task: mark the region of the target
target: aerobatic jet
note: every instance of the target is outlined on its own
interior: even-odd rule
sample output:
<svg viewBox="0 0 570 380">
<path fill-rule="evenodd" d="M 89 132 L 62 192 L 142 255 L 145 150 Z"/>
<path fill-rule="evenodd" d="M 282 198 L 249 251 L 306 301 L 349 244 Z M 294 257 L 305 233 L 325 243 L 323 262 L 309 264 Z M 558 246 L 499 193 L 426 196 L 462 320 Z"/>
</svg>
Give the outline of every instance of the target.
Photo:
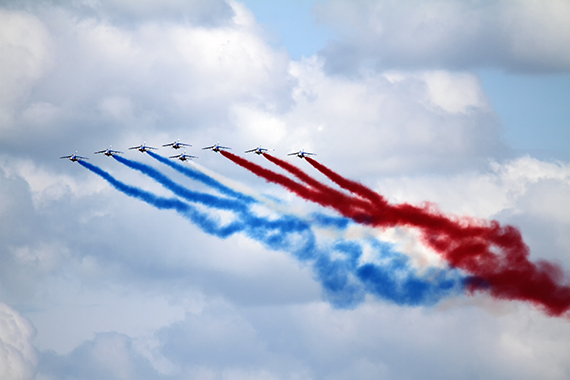
<svg viewBox="0 0 570 380">
<path fill-rule="evenodd" d="M 168 157 L 170 158 L 177 158 L 178 160 L 185 161 L 189 159 L 195 158 L 199 158 L 197 156 L 189 155 L 188 155 L 185 153 L 181 154 Z"/>
<path fill-rule="evenodd" d="M 231 149 L 230 147 L 220 146 L 218 142 L 217 144 L 207 147 L 202 148 L 203 150 L 210 149 L 214 151 L 214 152 L 218 152 L 223 149 Z"/>
<path fill-rule="evenodd" d="M 141 145 L 129 148 L 130 150 L 135 149 L 139 150 L 139 151 L 144 153 L 145 152 L 148 150 L 150 150 L 154 149 L 155 150 L 159 148 L 157 148 L 151 147 L 146 145 L 146 142 L 145 142 Z"/>
<path fill-rule="evenodd" d="M 93 153 L 96 154 L 101 154 L 101 153 L 106 155 L 107 156 L 112 156 L 116 154 L 122 154 L 123 152 L 110 149 L 112 148 L 111 146 L 107 149 L 95 152 Z"/>
<path fill-rule="evenodd" d="M 190 144 L 182 143 L 178 140 L 172 143 L 161 145 L 164 147 L 170 146 L 171 147 L 174 149 L 179 149 L 183 146 L 193 146 Z"/>
<path fill-rule="evenodd" d="M 77 151 L 76 150 L 75 154 L 60 157 L 60 159 L 68 159 L 74 162 L 76 162 L 80 160 L 85 160 L 89 158 L 85 157 L 84 157 L 77 155 Z"/>
<path fill-rule="evenodd" d="M 263 153 L 268 151 L 270 149 L 264 148 L 262 148 L 260 144 L 257 148 L 245 151 L 245 153 L 249 153 L 252 152 L 258 155 L 264 154 Z"/>
<path fill-rule="evenodd" d="M 305 156 L 310 155 L 317 155 L 314 153 L 305 152 L 302 148 L 302 150 L 288 154 L 290 156 L 295 155 L 300 158 L 305 158 Z"/>
</svg>

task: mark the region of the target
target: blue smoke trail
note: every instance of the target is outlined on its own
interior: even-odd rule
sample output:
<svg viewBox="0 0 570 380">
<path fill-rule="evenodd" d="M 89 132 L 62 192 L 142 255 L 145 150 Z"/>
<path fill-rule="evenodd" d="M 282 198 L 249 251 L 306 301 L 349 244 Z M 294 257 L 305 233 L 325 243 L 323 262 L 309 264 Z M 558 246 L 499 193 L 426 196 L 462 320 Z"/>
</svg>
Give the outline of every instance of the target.
<svg viewBox="0 0 570 380">
<path fill-rule="evenodd" d="M 245 207 L 243 203 L 232 199 L 227 199 L 215 196 L 210 194 L 193 191 L 186 188 L 178 184 L 171 180 L 166 176 L 155 169 L 147 165 L 121 157 L 121 156 L 115 155 L 111 156 L 118 161 L 131 168 L 139 171 L 154 179 L 166 188 L 170 190 L 177 195 L 189 201 L 199 203 L 220 209 L 235 211 L 242 211 Z"/>
<path fill-rule="evenodd" d="M 254 215 L 245 205 L 235 210 L 241 217 L 227 226 L 221 226 L 219 221 L 210 218 L 190 205 L 174 198 L 164 198 L 118 181 L 108 173 L 99 168 L 84 161 L 78 161 L 81 165 L 102 177 L 118 190 L 128 195 L 142 200 L 160 209 L 174 209 L 186 217 L 207 233 L 222 238 L 241 232 L 271 249 L 289 252 L 301 261 L 310 263 L 316 278 L 321 284 L 328 300 L 336 307 L 343 308 L 354 307 L 363 301 L 367 293 L 400 305 L 430 305 L 448 296 L 459 294 L 464 289 L 464 280 L 457 271 L 433 270 L 426 275 L 419 276 L 409 264 L 407 256 L 393 251 L 390 246 L 373 240 L 369 242 L 383 264 L 367 263 L 360 265 L 360 260 L 363 252 L 361 244 L 352 241 L 338 240 L 330 247 L 320 247 L 310 223 L 296 217 L 288 215 L 272 220 Z M 343 218 L 319 216 L 317 224 L 341 228 L 345 226 Z"/>
<path fill-rule="evenodd" d="M 343 230 L 347 228 L 350 224 L 355 223 L 350 219 L 345 217 L 331 216 L 319 213 L 312 213 L 310 216 L 315 225 L 323 227 L 333 227 L 337 229 Z"/>
<path fill-rule="evenodd" d="M 182 165 L 167 158 L 161 156 L 151 151 L 146 151 L 150 156 L 163 163 L 169 166 L 175 170 L 188 177 L 201 182 L 208 186 L 217 190 L 226 195 L 239 199 L 244 202 L 249 203 L 256 203 L 255 199 L 244 194 L 238 192 L 222 184 L 211 177 L 197 170 Z"/>
<path fill-rule="evenodd" d="M 432 268 L 421 277 L 413 275 L 409 270 L 409 258 L 393 251 L 392 247 L 377 241 L 370 242 L 384 252 L 384 257 L 388 261 L 381 266 L 366 263 L 355 270 L 356 275 L 364 284 L 368 292 L 384 299 L 388 299 L 400 304 L 413 306 L 434 304 L 441 299 L 441 294 L 461 290 L 465 287 L 465 279 L 456 270 L 450 271 Z"/>
<path fill-rule="evenodd" d="M 80 160 L 78 163 L 103 178 L 115 188 L 123 193 L 132 197 L 137 198 L 159 209 L 173 209 L 191 220 L 206 232 L 221 238 L 224 238 L 244 229 L 243 223 L 234 222 L 226 226 L 221 226 L 212 219 L 208 218 L 206 214 L 200 212 L 195 208 L 188 204 L 183 202 L 176 198 L 170 198 L 160 197 L 148 192 L 133 186 L 127 185 L 122 182 L 117 180 L 107 172 L 94 165 Z"/>
<path fill-rule="evenodd" d="M 247 205 L 237 200 L 231 200 L 204 193 L 192 191 L 178 184 L 171 180 L 166 176 L 150 166 L 118 156 L 112 156 L 118 161 L 126 165 L 147 175 L 177 195 L 187 200 L 194 202 L 199 202 L 209 207 L 237 212 L 246 226 L 252 226 L 256 229 L 248 229 L 249 236 L 256 236 L 258 241 L 264 240 L 256 235 L 263 231 L 272 231 L 277 229 L 285 231 L 289 233 L 310 229 L 310 225 L 298 218 L 288 217 L 282 217 L 277 220 L 270 220 L 258 217 L 250 211 Z M 351 221 L 347 218 L 329 216 L 317 213 L 312 215 L 314 225 L 325 227 L 335 227 L 341 229 L 346 228 Z M 271 241 L 275 241 L 278 237 L 273 237 Z"/>
<path fill-rule="evenodd" d="M 229 188 L 207 175 L 199 171 L 189 168 L 159 155 L 151 151 L 147 151 L 148 154 L 160 162 L 164 163 L 190 178 L 197 180 L 219 191 L 224 194 L 231 196 L 248 204 L 258 202 L 255 199 L 244 194 Z M 176 184 L 161 173 L 147 165 L 118 156 L 113 156 L 114 158 L 133 169 L 138 170 L 148 175 L 176 194 L 190 201 L 197 201 L 193 198 L 193 194 L 203 194 L 201 193 L 186 193 L 190 190 Z M 324 227 L 335 227 L 339 229 L 345 229 L 349 224 L 354 223 L 349 218 L 330 216 L 318 213 L 314 213 L 310 215 L 314 224 Z M 215 204 L 211 203 L 208 206 L 217 207 Z M 242 207 L 240 211 L 245 211 Z"/>
</svg>

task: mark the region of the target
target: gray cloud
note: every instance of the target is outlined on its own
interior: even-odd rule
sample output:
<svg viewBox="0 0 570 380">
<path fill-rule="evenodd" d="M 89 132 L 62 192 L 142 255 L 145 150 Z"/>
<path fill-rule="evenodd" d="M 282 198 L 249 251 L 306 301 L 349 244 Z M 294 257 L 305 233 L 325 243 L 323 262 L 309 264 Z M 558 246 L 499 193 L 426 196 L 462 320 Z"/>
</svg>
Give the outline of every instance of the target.
<svg viewBox="0 0 570 380">
<path fill-rule="evenodd" d="M 40 373 L 44 376 L 63 379 L 111 379 L 115 380 L 138 379 L 159 379 L 164 378 L 154 368 L 147 359 L 142 356 L 135 350 L 131 339 L 123 334 L 113 333 L 100 333 L 91 341 L 85 342 L 67 355 L 57 355 L 53 350 L 42 353 L 39 366 Z"/>
<path fill-rule="evenodd" d="M 364 1 L 352 2 L 340 0 L 335 0 L 317 5 L 315 12 L 319 21 L 337 31 L 338 37 L 321 52 L 326 61 L 328 71 L 347 73 L 365 69 L 379 70 L 392 69 L 450 69 L 461 70 L 483 68 L 497 68 L 519 72 L 567 72 L 570 68 L 570 54 L 566 48 L 570 43 L 570 29 L 566 21 L 570 13 L 570 5 L 564 0 L 532 1 L 519 2 L 507 0 L 481 1 Z"/>
<path fill-rule="evenodd" d="M 205 1 L 201 0 L 178 0 L 166 2 L 155 0 L 143 0 L 139 1 L 125 0 L 102 0 L 96 1 L 82 0 L 69 2 L 64 0 L 45 0 L 39 1 L 27 0 L 21 1 L 3 0 L 0 4 L 7 9 L 14 10 L 23 10 L 40 13 L 46 9 L 55 8 L 69 10 L 77 16 L 88 18 L 96 18 L 100 20 L 107 20 L 113 23 L 133 27 L 148 20 L 189 23 L 198 26 L 215 27 L 229 22 L 234 14 L 232 7 L 224 0 Z"/>
</svg>

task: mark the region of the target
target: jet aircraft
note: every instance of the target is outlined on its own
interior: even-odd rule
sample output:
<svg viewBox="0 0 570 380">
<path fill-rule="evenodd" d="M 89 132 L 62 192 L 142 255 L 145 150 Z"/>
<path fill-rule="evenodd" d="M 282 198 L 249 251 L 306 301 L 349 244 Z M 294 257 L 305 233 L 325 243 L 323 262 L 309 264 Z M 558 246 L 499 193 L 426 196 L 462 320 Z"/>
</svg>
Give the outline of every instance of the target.
<svg viewBox="0 0 570 380">
<path fill-rule="evenodd" d="M 107 156 L 112 156 L 116 154 L 122 154 L 123 152 L 110 149 L 112 148 L 111 146 L 107 149 L 95 152 L 93 153 L 96 154 L 101 154 L 101 153 L 106 155 Z"/>
<path fill-rule="evenodd" d="M 171 147 L 174 149 L 179 149 L 183 146 L 191 146 L 193 145 L 189 144 L 182 143 L 178 140 L 172 143 L 161 145 L 164 147 L 170 146 Z"/>
<path fill-rule="evenodd" d="M 77 155 L 77 151 L 76 150 L 75 154 L 60 157 L 60 159 L 64 159 L 65 158 L 70 160 L 74 162 L 76 162 L 80 160 L 85 160 L 89 158 L 85 157 L 84 157 Z"/>
<path fill-rule="evenodd" d="M 188 155 L 185 153 L 181 154 L 168 157 L 170 158 L 176 158 L 182 161 L 186 161 L 186 160 L 194 158 L 198 158 L 197 156 L 189 155 Z"/>
<path fill-rule="evenodd" d="M 264 148 L 262 148 L 260 144 L 257 148 L 245 151 L 245 153 L 249 153 L 252 152 L 258 155 L 264 154 L 263 153 L 268 151 L 270 149 Z"/>
<path fill-rule="evenodd" d="M 146 142 L 142 143 L 144 144 L 137 146 L 128 148 L 131 150 L 134 149 L 140 150 L 139 151 L 144 153 L 145 152 L 148 150 L 154 149 L 155 150 L 159 148 L 157 148 L 151 147 L 146 145 Z"/>
<path fill-rule="evenodd" d="M 310 155 L 317 155 L 314 153 L 305 152 L 302 148 L 302 150 L 288 154 L 290 156 L 295 155 L 300 158 L 305 158 L 305 156 Z"/>
<path fill-rule="evenodd" d="M 202 148 L 203 150 L 210 149 L 214 151 L 214 152 L 218 152 L 223 149 L 231 149 L 230 147 L 220 146 L 218 142 L 217 144 L 207 147 Z"/>
</svg>

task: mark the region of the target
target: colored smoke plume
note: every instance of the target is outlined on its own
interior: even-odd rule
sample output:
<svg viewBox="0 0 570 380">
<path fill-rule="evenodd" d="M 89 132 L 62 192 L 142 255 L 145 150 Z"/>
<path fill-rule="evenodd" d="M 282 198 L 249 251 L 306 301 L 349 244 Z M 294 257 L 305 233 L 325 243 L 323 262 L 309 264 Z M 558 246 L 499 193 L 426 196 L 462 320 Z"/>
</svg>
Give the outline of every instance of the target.
<svg viewBox="0 0 570 380">
<path fill-rule="evenodd" d="M 407 204 L 391 205 L 379 194 L 357 182 L 346 179 L 313 159 L 306 157 L 308 162 L 342 188 L 371 201 L 377 206 L 370 211 L 371 224 L 378 227 L 404 226 L 417 228 L 421 231 L 424 242 L 446 259 L 451 266 L 460 268 L 475 276 L 468 284 L 469 291 L 488 291 L 492 296 L 503 299 L 528 301 L 542 308 L 548 315 L 559 316 L 570 311 L 570 288 L 567 278 L 560 267 L 546 261 L 530 262 L 529 258 L 530 250 L 523 240 L 519 230 L 512 226 L 502 226 L 496 221 L 489 222 L 470 218 L 451 218 L 442 214 L 429 204 L 423 207 L 418 207 Z"/>
</svg>

